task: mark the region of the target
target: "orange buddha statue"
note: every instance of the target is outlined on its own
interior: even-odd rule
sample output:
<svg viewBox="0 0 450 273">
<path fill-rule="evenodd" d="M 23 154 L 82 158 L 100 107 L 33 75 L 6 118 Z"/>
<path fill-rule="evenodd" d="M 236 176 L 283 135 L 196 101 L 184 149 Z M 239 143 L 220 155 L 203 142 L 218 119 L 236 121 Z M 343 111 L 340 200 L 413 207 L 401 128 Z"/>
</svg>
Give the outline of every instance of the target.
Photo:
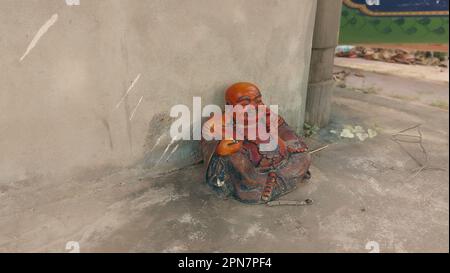
<svg viewBox="0 0 450 273">
<path fill-rule="evenodd" d="M 252 121 L 244 114 L 243 127 L 243 139 L 236 139 L 236 113 L 234 113 L 231 124 L 227 124 L 224 115 L 217 117 L 211 117 L 203 126 L 204 130 L 212 134 L 217 130 L 222 130 L 222 136 L 226 135 L 225 128 L 231 125 L 234 130 L 231 139 L 224 138 L 220 140 L 208 140 L 202 139 L 201 144 L 204 161 L 206 165 L 206 183 L 222 197 L 233 197 L 242 202 L 256 204 L 269 202 L 295 189 L 298 183 L 310 178 L 309 168 L 311 163 L 311 158 L 307 146 L 302 140 L 288 125 L 281 116 L 275 114 L 267 107 L 264 113 L 257 113 L 256 118 Z M 261 93 L 257 86 L 250 83 L 242 82 L 231 85 L 226 91 L 225 100 L 227 105 L 243 107 L 236 109 L 246 109 L 249 105 L 255 109 L 265 109 L 259 106 L 264 106 Z M 268 139 L 262 139 L 258 133 L 253 138 L 249 137 L 248 128 L 262 124 L 270 135 L 273 128 L 277 129 L 277 138 L 275 148 L 271 150 L 261 149 L 261 144 L 267 144 Z"/>
</svg>

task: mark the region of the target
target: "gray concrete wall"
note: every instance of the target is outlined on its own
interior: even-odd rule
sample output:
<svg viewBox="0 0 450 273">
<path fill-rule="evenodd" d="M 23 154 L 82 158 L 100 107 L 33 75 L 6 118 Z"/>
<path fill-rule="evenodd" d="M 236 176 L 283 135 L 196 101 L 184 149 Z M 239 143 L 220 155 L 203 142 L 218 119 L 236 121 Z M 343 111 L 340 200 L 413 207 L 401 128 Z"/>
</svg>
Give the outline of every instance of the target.
<svg viewBox="0 0 450 273">
<path fill-rule="evenodd" d="M 204 104 L 211 103 L 223 104 L 223 91 L 226 86 L 236 81 L 252 81 L 259 85 L 268 104 L 280 104 L 280 111 L 293 126 L 302 125 L 316 1 L 310 0 L 176 0 L 88 0 L 81 0 L 81 6 L 68 6 L 65 0 L 0 0 L 0 183 L 28 179 L 37 175 L 66 174 L 111 167 L 121 167 L 139 164 L 154 171 L 160 171 L 193 163 L 199 157 L 194 143 L 170 143 L 168 128 L 171 121 L 168 116 L 171 107 L 176 104 L 192 105 L 192 96 L 201 96 Z M 123 102 L 115 108 L 137 75 L 141 75 Z M 33 38 L 42 26 L 41 36 L 32 43 Z M 133 111 L 141 98 L 141 103 L 130 120 Z"/>
</svg>

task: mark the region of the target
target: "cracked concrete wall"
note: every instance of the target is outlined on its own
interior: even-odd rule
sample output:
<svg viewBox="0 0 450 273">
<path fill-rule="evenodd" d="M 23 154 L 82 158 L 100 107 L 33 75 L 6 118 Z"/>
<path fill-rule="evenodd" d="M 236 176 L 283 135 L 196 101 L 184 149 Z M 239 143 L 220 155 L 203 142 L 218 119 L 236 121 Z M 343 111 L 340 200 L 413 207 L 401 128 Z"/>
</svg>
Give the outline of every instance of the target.
<svg viewBox="0 0 450 273">
<path fill-rule="evenodd" d="M 145 167 L 160 171 L 193 163 L 198 158 L 194 143 L 172 143 L 167 131 L 170 123 L 167 118 L 171 107 L 176 104 L 192 105 L 192 96 L 201 96 L 203 105 L 214 103 L 223 105 L 223 92 L 226 86 L 237 81 L 252 81 L 259 85 L 267 103 L 280 105 L 280 111 L 293 126 L 301 126 L 303 118 L 316 0 L 233 0 L 229 1 L 209 0 L 136 0 L 80 1 L 50 0 L 0 0 L 0 183 L 28 179 L 37 175 L 62 174 L 91 168 L 120 167 L 141 163 Z"/>
</svg>

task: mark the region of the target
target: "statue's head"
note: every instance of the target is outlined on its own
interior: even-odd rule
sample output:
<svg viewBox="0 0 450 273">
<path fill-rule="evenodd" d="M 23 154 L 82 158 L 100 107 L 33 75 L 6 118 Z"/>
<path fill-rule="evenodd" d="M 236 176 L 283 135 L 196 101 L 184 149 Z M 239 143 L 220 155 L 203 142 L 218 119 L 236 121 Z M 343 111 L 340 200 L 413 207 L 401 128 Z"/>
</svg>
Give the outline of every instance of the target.
<svg viewBox="0 0 450 273">
<path fill-rule="evenodd" d="M 251 83 L 245 82 L 241 82 L 231 85 L 226 91 L 225 98 L 226 104 L 235 106 L 239 104 L 243 106 L 250 105 L 254 106 L 255 108 L 259 105 L 263 105 L 261 94 L 257 86 Z"/>
</svg>

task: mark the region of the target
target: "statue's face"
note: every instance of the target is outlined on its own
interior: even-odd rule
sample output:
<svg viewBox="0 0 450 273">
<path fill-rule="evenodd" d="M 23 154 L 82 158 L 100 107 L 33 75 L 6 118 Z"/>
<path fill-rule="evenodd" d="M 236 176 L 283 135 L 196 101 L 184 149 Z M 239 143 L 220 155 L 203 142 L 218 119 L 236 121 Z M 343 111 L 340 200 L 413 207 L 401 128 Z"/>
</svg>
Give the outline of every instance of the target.
<svg viewBox="0 0 450 273">
<path fill-rule="evenodd" d="M 228 105 L 234 106 L 239 105 L 245 107 L 241 110 L 236 109 L 236 113 L 243 110 L 245 113 L 249 110 L 246 106 L 254 106 L 253 110 L 256 110 L 255 114 L 258 114 L 258 106 L 264 105 L 262 101 L 262 96 L 258 88 L 254 84 L 242 82 L 243 83 L 237 83 L 228 88 L 226 92 L 225 98 Z M 248 116 L 244 114 L 243 119 L 245 124 L 249 125 L 253 123 L 252 120 L 249 120 Z M 260 120 L 257 115 L 255 121 Z M 236 115 L 233 116 L 236 118 Z"/>
<path fill-rule="evenodd" d="M 257 105 L 263 105 L 262 98 L 261 94 L 258 88 L 254 85 L 250 83 L 238 83 L 233 85 L 227 90 L 225 99 L 226 99 L 227 104 L 235 106 L 236 105 L 240 105 L 244 106 L 251 105 L 257 109 Z"/>
</svg>

